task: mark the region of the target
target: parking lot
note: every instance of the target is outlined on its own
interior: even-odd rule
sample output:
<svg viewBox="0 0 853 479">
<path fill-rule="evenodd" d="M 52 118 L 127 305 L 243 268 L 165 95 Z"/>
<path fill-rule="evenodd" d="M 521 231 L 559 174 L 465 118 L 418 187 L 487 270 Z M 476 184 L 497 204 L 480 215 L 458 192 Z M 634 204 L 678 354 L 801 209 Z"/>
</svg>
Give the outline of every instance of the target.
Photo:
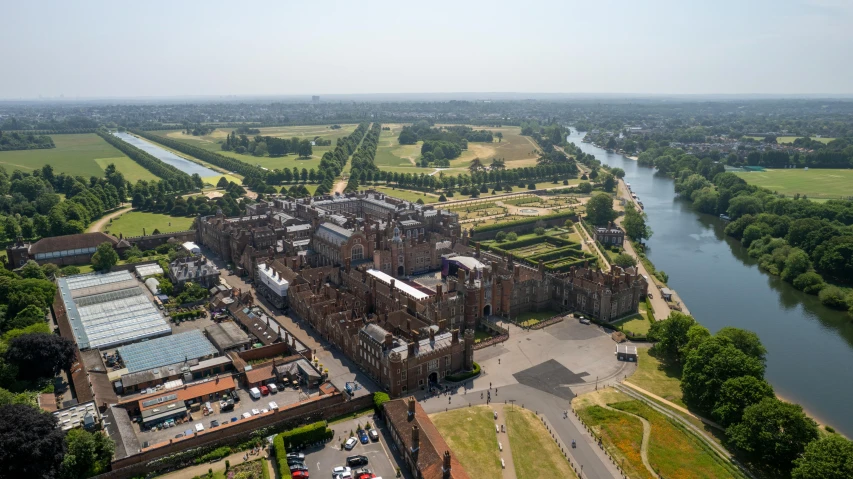
<svg viewBox="0 0 853 479">
<path fill-rule="evenodd" d="M 189 413 L 193 419 L 166 429 L 139 431 L 139 425 L 135 424 L 138 440 L 142 443 L 147 441 L 151 444 L 167 441 L 188 430 L 195 431 L 195 425 L 201 423 L 207 432 L 211 428 L 211 421 L 216 420 L 222 425 L 231 422 L 235 417 L 239 421 L 245 420 L 242 415 L 246 413 L 253 415 L 253 409 L 260 411 L 264 409 L 269 409 L 269 402 L 273 401 L 280 407 L 298 402 L 308 397 L 300 390 L 287 389 L 274 394 L 263 396 L 258 400 L 253 400 L 245 389 L 237 389 L 240 401 L 236 402 L 232 411 L 220 412 L 218 401 L 210 401 L 214 412 L 205 416 L 200 410 Z"/>
<path fill-rule="evenodd" d="M 350 431 L 355 432 L 360 423 L 363 428 L 368 421 L 373 427 L 377 427 L 372 415 L 368 415 L 352 420 L 335 424 L 330 426 L 335 433 L 335 438 L 323 447 L 309 448 L 299 451 L 306 455 L 305 463 L 312 478 L 331 478 L 333 469 L 338 466 L 346 466 L 346 457 L 356 455 L 362 455 L 368 457 L 368 465 L 353 468 L 354 471 L 365 467 L 378 477 L 389 479 L 396 477 L 396 465 L 393 461 L 386 439 L 387 435 L 381 426 L 379 427 L 380 437 L 378 442 L 370 442 L 363 444 L 359 441 L 351 451 L 341 450 L 340 444 L 349 438 Z"/>
</svg>

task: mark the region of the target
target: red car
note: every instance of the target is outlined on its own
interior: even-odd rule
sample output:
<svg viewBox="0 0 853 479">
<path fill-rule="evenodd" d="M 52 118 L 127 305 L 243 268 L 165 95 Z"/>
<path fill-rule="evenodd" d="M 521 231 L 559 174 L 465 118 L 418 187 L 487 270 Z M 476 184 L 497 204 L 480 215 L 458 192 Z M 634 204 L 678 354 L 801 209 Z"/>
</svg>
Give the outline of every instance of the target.
<svg viewBox="0 0 853 479">
<path fill-rule="evenodd" d="M 294 479 L 308 479 L 309 475 L 308 471 L 293 471 L 290 476 Z"/>
<path fill-rule="evenodd" d="M 260 391 L 263 396 L 269 395 L 269 390 L 266 385 L 261 385 L 259 388 Z"/>
</svg>

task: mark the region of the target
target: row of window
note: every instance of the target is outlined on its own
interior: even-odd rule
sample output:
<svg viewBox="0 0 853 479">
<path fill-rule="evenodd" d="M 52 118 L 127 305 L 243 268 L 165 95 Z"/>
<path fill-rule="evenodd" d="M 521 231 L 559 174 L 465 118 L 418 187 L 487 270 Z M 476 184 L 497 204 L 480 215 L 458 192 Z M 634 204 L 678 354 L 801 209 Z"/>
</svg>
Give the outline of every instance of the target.
<svg viewBox="0 0 853 479">
<path fill-rule="evenodd" d="M 96 252 L 97 247 L 92 247 L 90 248 L 86 248 L 69 250 L 57 251 L 59 252 L 39 253 L 34 256 L 38 260 L 54 258 L 72 256 L 80 255 L 85 254 L 90 254 Z"/>
</svg>

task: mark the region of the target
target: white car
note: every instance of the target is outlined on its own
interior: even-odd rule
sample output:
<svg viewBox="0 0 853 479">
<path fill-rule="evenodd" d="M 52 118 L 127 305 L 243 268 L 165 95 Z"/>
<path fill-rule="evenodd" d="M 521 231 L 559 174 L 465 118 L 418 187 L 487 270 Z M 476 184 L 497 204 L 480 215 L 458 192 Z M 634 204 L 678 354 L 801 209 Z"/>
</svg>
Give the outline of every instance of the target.
<svg viewBox="0 0 853 479">
<path fill-rule="evenodd" d="M 261 413 L 265 413 L 269 412 L 269 410 L 265 408 L 263 408 L 262 410 L 261 408 Z"/>
<path fill-rule="evenodd" d="M 260 413 L 261 412 L 257 409 L 252 409 L 252 415 L 259 415 Z"/>
<path fill-rule="evenodd" d="M 349 467 L 343 466 L 339 466 L 334 468 L 332 472 L 333 476 L 343 475 L 343 474 L 347 473 L 351 473 L 351 468 Z"/>
<path fill-rule="evenodd" d="M 277 410 L 278 408 L 278 406 L 276 402 L 275 401 L 271 401 L 270 403 L 269 401 L 269 406 L 270 410 Z"/>
<path fill-rule="evenodd" d="M 196 431 L 199 432 L 203 431 L 204 429 L 204 428 L 203 424 L 199 423 L 198 422 L 195 426 Z"/>
<path fill-rule="evenodd" d="M 252 415 L 248 412 L 244 412 L 242 415 L 243 418 L 246 419 L 250 418 L 251 416 Z"/>
<path fill-rule="evenodd" d="M 358 442 L 358 440 L 354 437 L 350 437 L 345 443 L 345 449 L 348 450 L 352 450 Z"/>
</svg>

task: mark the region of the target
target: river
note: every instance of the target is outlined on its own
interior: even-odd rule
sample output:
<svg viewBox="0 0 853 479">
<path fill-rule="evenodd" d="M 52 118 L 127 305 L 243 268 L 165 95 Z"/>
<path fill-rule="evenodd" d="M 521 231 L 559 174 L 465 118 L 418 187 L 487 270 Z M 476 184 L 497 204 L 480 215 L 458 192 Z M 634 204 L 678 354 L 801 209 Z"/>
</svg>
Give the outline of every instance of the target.
<svg viewBox="0 0 853 479">
<path fill-rule="evenodd" d="M 724 235 L 725 222 L 716 217 L 695 212 L 688 202 L 674 196 L 674 181 L 619 154 L 615 154 L 581 141 L 583 136 L 574 131 L 569 140 L 605 164 L 626 170 L 625 180 L 643 203 L 653 235 L 647 242 L 647 255 L 655 266 L 669 275 L 669 285 L 676 290 L 693 316 L 713 333 L 727 325 L 757 332 L 768 351 L 766 377 L 779 396 L 802 405 L 811 416 L 853 438 L 853 415 L 848 408 L 853 394 L 853 375 L 849 369 L 853 364 L 853 324 L 844 313 L 824 307 L 815 296 L 804 294 L 779 278 L 762 271 L 738 241 Z"/>
<path fill-rule="evenodd" d="M 166 163 L 175 167 L 189 175 L 198 174 L 202 177 L 221 176 L 221 173 L 181 157 L 153 143 L 130 134 L 123 132 L 114 132 L 113 134 L 124 141 L 148 153 Z"/>
</svg>

